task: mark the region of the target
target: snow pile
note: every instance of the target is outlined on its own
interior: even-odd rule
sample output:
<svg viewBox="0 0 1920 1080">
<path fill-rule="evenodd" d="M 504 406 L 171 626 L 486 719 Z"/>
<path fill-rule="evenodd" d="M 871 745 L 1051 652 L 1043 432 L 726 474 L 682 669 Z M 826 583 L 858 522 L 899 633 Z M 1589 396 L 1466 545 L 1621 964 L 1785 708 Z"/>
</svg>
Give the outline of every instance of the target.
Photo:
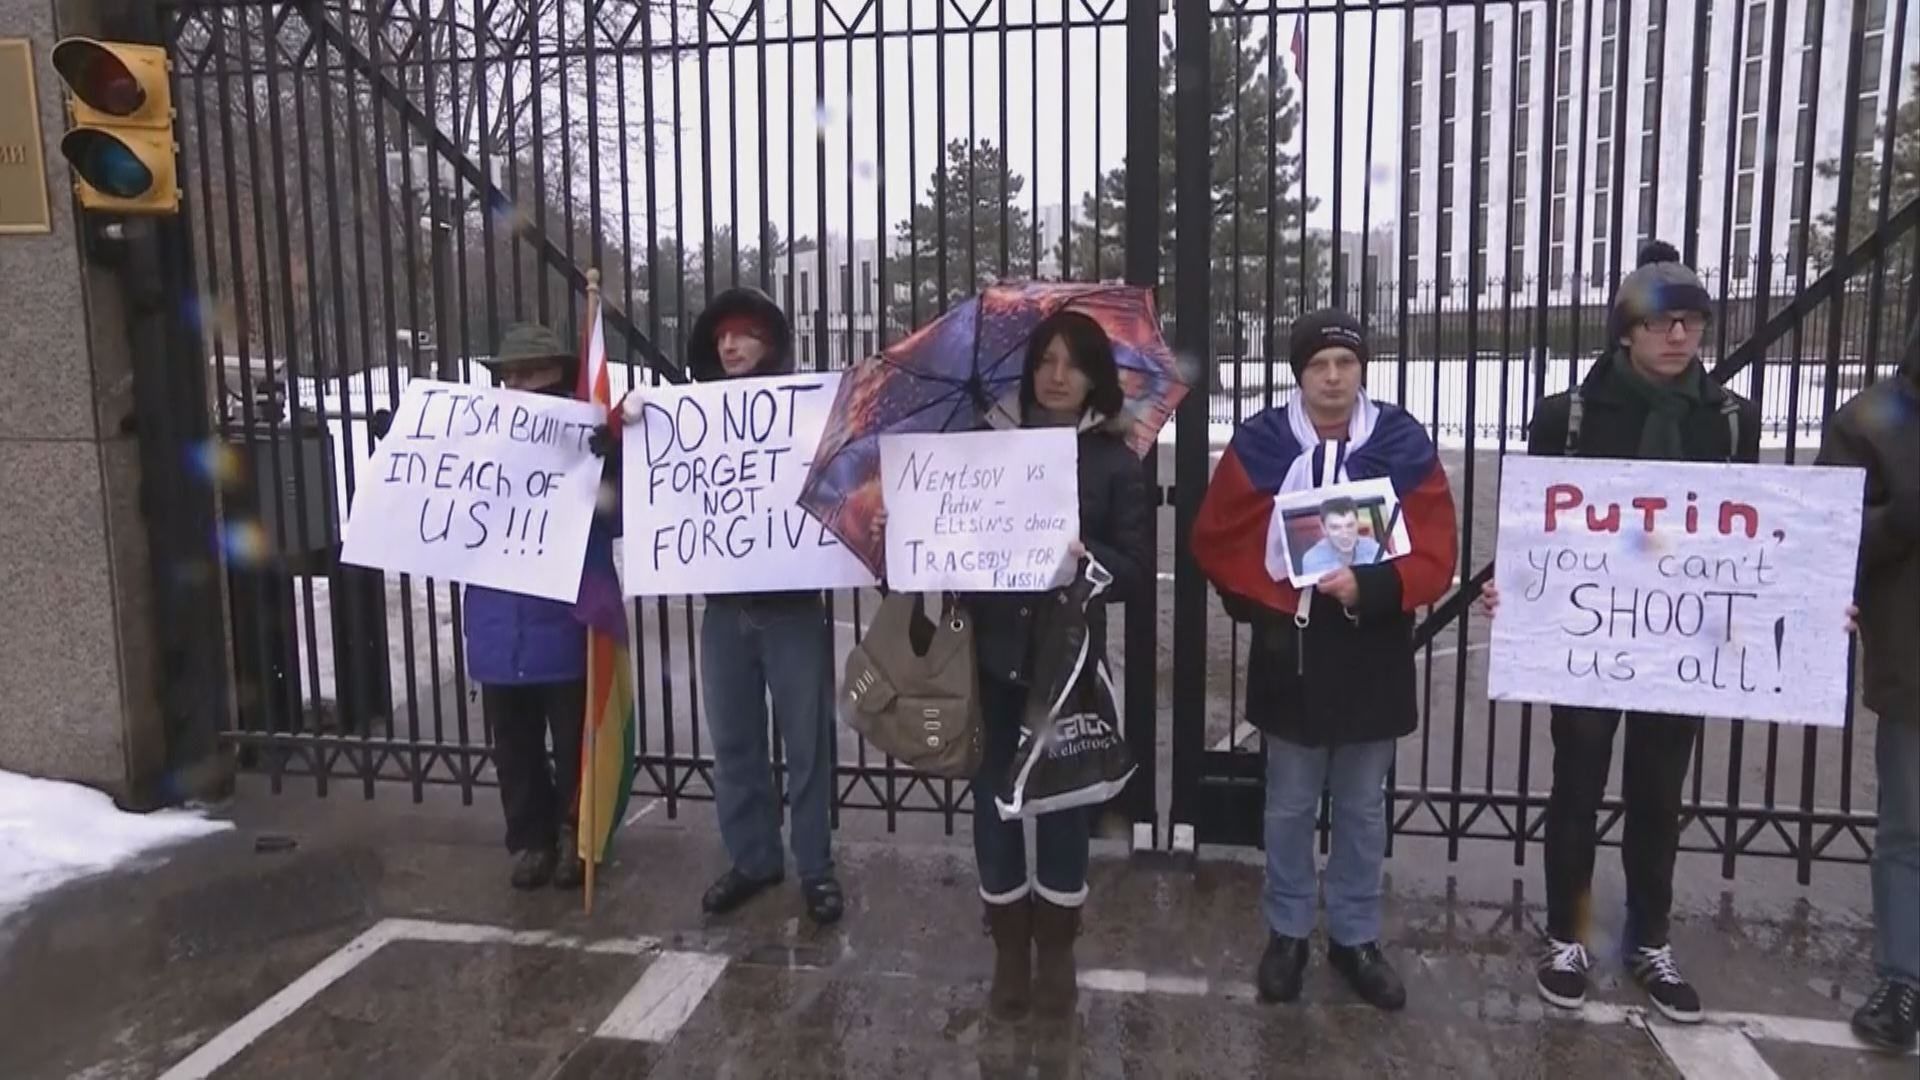
<svg viewBox="0 0 1920 1080">
<path fill-rule="evenodd" d="M 76 879 L 108 871 L 156 848 L 229 829 L 230 823 L 210 820 L 197 811 L 167 810 L 144 815 L 121 812 L 106 794 L 80 785 L 33 778 L 0 770 L 0 919 L 29 902 L 36 896 Z"/>
</svg>

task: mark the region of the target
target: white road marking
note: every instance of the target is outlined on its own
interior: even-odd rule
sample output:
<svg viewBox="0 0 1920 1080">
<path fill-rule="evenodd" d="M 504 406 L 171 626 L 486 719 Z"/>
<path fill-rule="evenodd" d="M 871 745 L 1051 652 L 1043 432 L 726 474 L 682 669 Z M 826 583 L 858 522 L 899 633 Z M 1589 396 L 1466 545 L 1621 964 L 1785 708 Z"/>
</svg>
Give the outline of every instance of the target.
<svg viewBox="0 0 1920 1080">
<path fill-rule="evenodd" d="M 623 827 L 630 825 L 652 813 L 659 805 L 660 799 L 656 798 L 648 801 L 646 805 L 632 812 L 622 823 Z"/>
<path fill-rule="evenodd" d="M 291 1015 L 328 987 L 350 972 L 392 938 L 392 924 L 384 921 L 369 929 L 332 954 L 207 1043 L 161 1075 L 161 1080 L 197 1080 L 208 1076 L 229 1062 L 264 1033 Z"/>
<path fill-rule="evenodd" d="M 397 940 L 458 944 L 490 944 L 573 949 L 599 954 L 643 956 L 659 952 L 659 940 L 646 937 L 587 940 L 546 931 L 519 931 L 482 925 L 406 919 L 388 919 L 375 924 L 323 960 L 161 1075 L 161 1080 L 199 1080 L 219 1070 L 267 1032 L 358 967 L 382 947 Z"/>
<path fill-rule="evenodd" d="M 1747 1036 L 1737 1029 L 1714 1026 L 1694 1025 L 1686 1026 L 1652 1021 L 1641 1025 L 1666 1059 L 1685 1080 L 1779 1080 L 1778 1075 L 1761 1056 Z"/>
<path fill-rule="evenodd" d="M 690 1017 L 726 968 L 728 958 L 710 954 L 670 951 L 659 956 L 601 1024 L 595 1034 L 600 1038 L 655 1043 L 669 1042 Z"/>
</svg>

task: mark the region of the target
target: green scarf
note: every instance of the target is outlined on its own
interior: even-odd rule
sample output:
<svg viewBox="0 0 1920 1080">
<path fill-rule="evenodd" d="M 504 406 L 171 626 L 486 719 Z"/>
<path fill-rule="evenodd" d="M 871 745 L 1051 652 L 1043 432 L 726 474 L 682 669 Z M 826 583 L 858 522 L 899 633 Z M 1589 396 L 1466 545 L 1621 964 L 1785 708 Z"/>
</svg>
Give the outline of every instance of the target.
<svg viewBox="0 0 1920 1080">
<path fill-rule="evenodd" d="M 1644 460 L 1679 460 L 1683 458 L 1682 425 L 1688 413 L 1702 401 L 1705 375 L 1703 366 L 1696 361 L 1671 382 L 1653 382 L 1635 370 L 1629 358 L 1621 356 L 1613 368 L 1617 385 L 1625 396 L 1644 405 L 1647 414 L 1640 436 L 1637 458 Z"/>
</svg>

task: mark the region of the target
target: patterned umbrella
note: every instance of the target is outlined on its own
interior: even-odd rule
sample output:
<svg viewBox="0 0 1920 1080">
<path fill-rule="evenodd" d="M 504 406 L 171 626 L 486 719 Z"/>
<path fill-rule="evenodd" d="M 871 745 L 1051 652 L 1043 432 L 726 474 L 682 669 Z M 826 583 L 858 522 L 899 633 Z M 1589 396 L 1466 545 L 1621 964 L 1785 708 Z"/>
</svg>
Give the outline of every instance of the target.
<svg viewBox="0 0 1920 1080">
<path fill-rule="evenodd" d="M 1188 391 L 1160 331 L 1151 289 L 1141 286 L 1036 282 L 991 287 L 845 373 L 799 502 L 877 574 L 883 572 L 884 552 L 872 538 L 871 521 L 881 506 L 879 436 L 886 433 L 960 432 L 982 428 L 995 405 L 1018 389 L 1028 338 L 1044 319 L 1067 307 L 1098 321 L 1111 340 L 1132 427 L 1126 442 L 1143 457 Z"/>
</svg>

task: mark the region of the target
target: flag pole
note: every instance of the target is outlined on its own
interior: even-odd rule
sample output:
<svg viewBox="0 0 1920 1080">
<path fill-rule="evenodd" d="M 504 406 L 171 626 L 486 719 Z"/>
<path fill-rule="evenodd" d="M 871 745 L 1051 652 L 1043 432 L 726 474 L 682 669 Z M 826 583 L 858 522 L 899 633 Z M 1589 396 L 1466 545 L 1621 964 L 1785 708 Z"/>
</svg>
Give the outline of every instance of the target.
<svg viewBox="0 0 1920 1080">
<path fill-rule="evenodd" d="M 598 759 L 594 748 L 598 725 L 595 721 L 595 693 L 598 677 L 595 667 L 595 651 L 589 639 L 587 651 L 587 691 L 582 721 L 584 727 L 582 785 L 578 798 L 579 812 L 576 823 L 576 835 L 585 852 L 575 851 L 584 860 L 584 915 L 592 916 L 599 843 L 593 820 L 597 800 L 593 788 Z M 596 268 L 587 272 L 587 300 L 588 318 L 584 324 L 588 344 L 583 346 L 581 377 L 583 381 L 592 378 L 585 365 L 589 362 L 588 352 L 600 301 L 600 271 Z M 587 398 L 592 399 L 592 387 L 590 383 L 587 388 Z M 590 639 L 594 632 L 590 626 L 586 631 Z"/>
</svg>

